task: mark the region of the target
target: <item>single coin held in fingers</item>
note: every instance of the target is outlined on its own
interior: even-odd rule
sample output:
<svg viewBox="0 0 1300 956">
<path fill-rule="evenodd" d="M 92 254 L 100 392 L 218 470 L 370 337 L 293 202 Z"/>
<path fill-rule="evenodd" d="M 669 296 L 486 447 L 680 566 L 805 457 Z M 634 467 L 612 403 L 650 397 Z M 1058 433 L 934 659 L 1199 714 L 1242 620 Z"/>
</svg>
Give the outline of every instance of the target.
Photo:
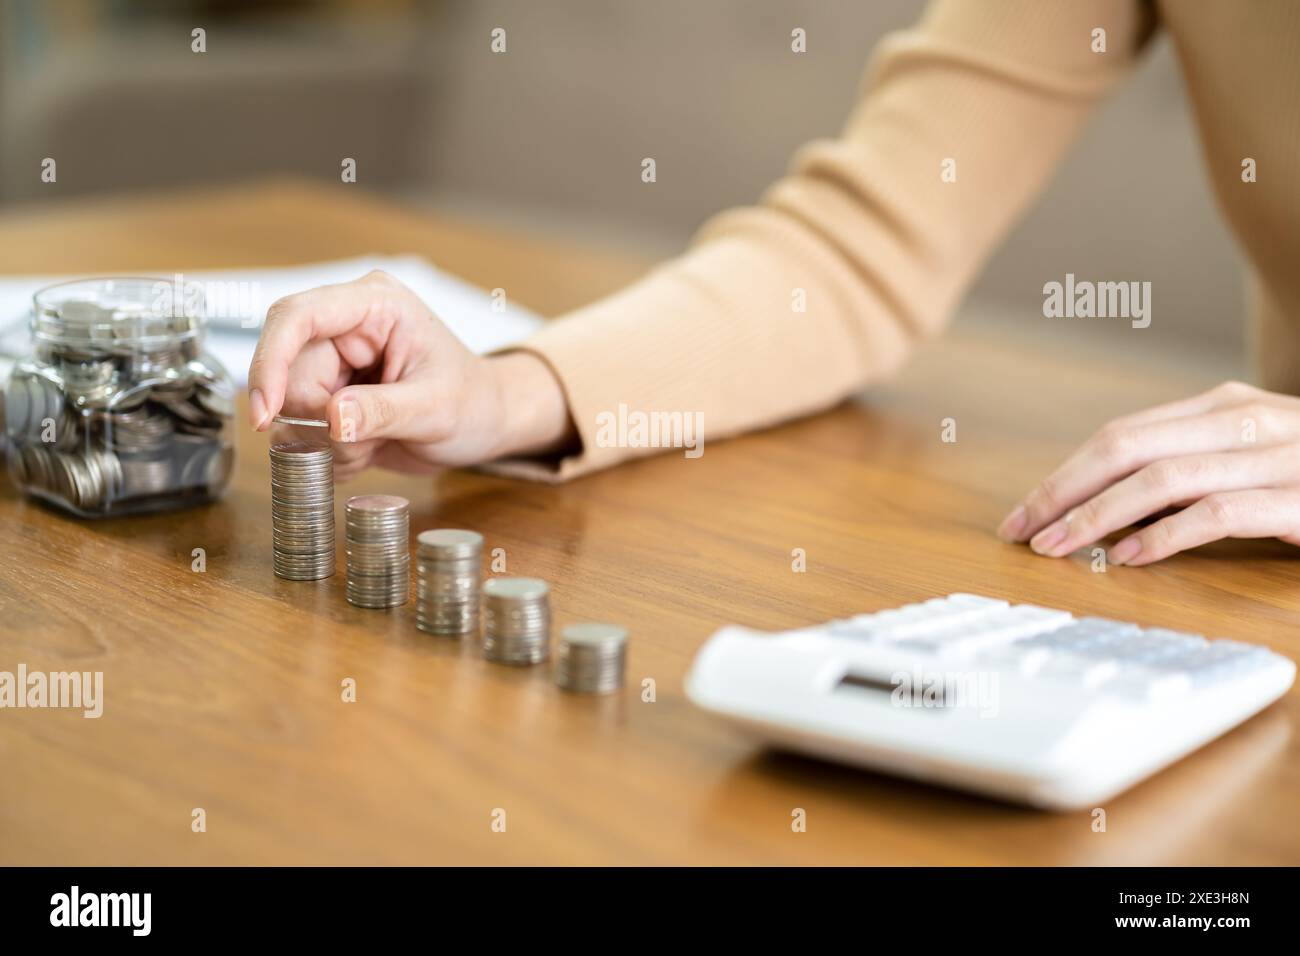
<svg viewBox="0 0 1300 956">
<path fill-rule="evenodd" d="M 278 415 L 273 418 L 274 423 L 295 426 L 329 428 L 329 423 L 323 420 L 307 419 Z"/>
</svg>

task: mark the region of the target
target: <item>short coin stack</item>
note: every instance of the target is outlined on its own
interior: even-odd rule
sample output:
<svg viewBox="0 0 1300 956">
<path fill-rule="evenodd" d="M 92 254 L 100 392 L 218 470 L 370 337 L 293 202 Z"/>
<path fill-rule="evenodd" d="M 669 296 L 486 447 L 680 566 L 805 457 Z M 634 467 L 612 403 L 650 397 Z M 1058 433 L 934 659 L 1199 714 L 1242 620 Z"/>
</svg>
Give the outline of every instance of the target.
<svg viewBox="0 0 1300 956">
<path fill-rule="evenodd" d="M 455 529 L 438 529 L 421 532 L 417 538 L 417 602 L 416 625 L 420 630 L 437 635 L 458 636 L 477 633 L 479 628 L 483 536 L 475 532 Z"/>
<path fill-rule="evenodd" d="M 565 627 L 561 635 L 554 676 L 558 686 L 565 690 L 578 693 L 599 694 L 611 693 L 623 685 L 626 660 L 627 630 L 619 626 L 600 623 L 579 623 Z"/>
<path fill-rule="evenodd" d="M 367 608 L 387 608 L 405 604 L 409 595 L 410 564 L 409 539 L 409 501 L 402 497 L 386 495 L 364 495 L 350 498 L 346 504 L 347 600 L 354 605 Z"/>
<path fill-rule="evenodd" d="M 276 576 L 293 580 L 317 580 L 331 576 L 335 569 L 335 543 L 333 457 L 328 444 L 300 441 L 287 441 L 273 444 L 270 449 L 272 493 L 273 566 Z"/>
<path fill-rule="evenodd" d="M 483 585 L 484 639 L 483 649 L 485 658 L 495 662 L 514 665 L 536 664 L 546 659 L 549 653 L 550 633 L 549 586 L 538 578 L 514 578 L 492 578 Z"/>
</svg>

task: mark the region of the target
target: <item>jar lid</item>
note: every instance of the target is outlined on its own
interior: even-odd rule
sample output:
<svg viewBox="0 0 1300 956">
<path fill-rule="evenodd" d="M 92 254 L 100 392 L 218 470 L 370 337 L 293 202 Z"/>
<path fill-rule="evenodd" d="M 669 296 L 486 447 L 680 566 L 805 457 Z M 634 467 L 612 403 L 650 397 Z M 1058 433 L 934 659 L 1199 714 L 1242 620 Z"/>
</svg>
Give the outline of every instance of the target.
<svg viewBox="0 0 1300 956">
<path fill-rule="evenodd" d="M 141 277 L 107 277 L 68 281 L 45 287 L 33 296 L 32 334 L 37 341 L 63 347 L 102 351 L 130 348 L 157 348 L 169 346 L 199 336 L 204 322 L 204 303 L 201 286 L 183 285 L 165 279 Z"/>
</svg>

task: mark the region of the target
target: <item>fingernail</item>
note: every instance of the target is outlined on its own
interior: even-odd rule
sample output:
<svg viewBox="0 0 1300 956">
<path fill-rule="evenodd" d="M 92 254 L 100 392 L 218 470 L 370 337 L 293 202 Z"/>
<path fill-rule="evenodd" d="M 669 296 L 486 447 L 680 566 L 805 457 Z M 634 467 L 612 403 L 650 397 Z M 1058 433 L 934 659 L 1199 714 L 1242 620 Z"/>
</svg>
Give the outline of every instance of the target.
<svg viewBox="0 0 1300 956">
<path fill-rule="evenodd" d="M 358 441 L 358 427 L 360 414 L 359 403 L 351 399 L 343 399 L 338 404 L 338 425 L 337 432 L 333 437 L 335 441 L 346 443 Z"/>
<path fill-rule="evenodd" d="M 1023 505 L 1017 505 L 1003 520 L 998 528 L 997 533 L 1000 538 L 1007 541 L 1018 541 L 1024 529 L 1027 517 L 1027 513 Z"/>
<path fill-rule="evenodd" d="M 1138 556 L 1141 551 L 1141 539 L 1136 535 L 1132 535 L 1117 543 L 1110 551 L 1108 556 L 1111 563 L 1120 565 L 1128 563 Z"/>
<path fill-rule="evenodd" d="M 250 417 L 254 428 L 260 431 L 264 427 L 267 416 L 267 410 L 265 401 L 260 389 L 253 388 L 249 394 Z"/>
<path fill-rule="evenodd" d="M 1051 554 L 1067 537 L 1069 528 L 1068 519 L 1060 519 L 1042 530 L 1031 539 L 1030 548 L 1041 555 L 1056 556 Z"/>
</svg>

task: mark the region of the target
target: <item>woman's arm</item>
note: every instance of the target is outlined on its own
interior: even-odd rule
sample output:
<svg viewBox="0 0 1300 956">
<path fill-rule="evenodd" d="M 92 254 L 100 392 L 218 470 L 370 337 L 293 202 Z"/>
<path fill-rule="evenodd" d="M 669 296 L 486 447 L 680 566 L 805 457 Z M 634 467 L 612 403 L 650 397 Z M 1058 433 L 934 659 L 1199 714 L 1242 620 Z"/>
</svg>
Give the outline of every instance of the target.
<svg viewBox="0 0 1300 956">
<path fill-rule="evenodd" d="M 576 451 L 552 464 L 509 462 L 501 470 L 555 481 L 656 450 L 603 446 L 597 440 L 601 413 L 616 414 L 621 403 L 633 410 L 699 413 L 709 441 L 827 407 L 899 365 L 915 341 L 938 331 L 993 248 L 1042 187 L 1100 98 L 1124 77 L 1150 30 L 1146 5 L 1138 0 L 939 0 L 914 29 L 887 37 L 877 48 L 860 103 L 839 139 L 812 143 L 799 152 L 788 175 L 773 186 L 758 206 L 724 213 L 703 227 L 691 251 L 617 294 L 551 323 L 522 347 L 545 360 L 564 390 L 577 435 Z M 1093 30 L 1106 31 L 1106 53 L 1093 52 Z"/>
</svg>

